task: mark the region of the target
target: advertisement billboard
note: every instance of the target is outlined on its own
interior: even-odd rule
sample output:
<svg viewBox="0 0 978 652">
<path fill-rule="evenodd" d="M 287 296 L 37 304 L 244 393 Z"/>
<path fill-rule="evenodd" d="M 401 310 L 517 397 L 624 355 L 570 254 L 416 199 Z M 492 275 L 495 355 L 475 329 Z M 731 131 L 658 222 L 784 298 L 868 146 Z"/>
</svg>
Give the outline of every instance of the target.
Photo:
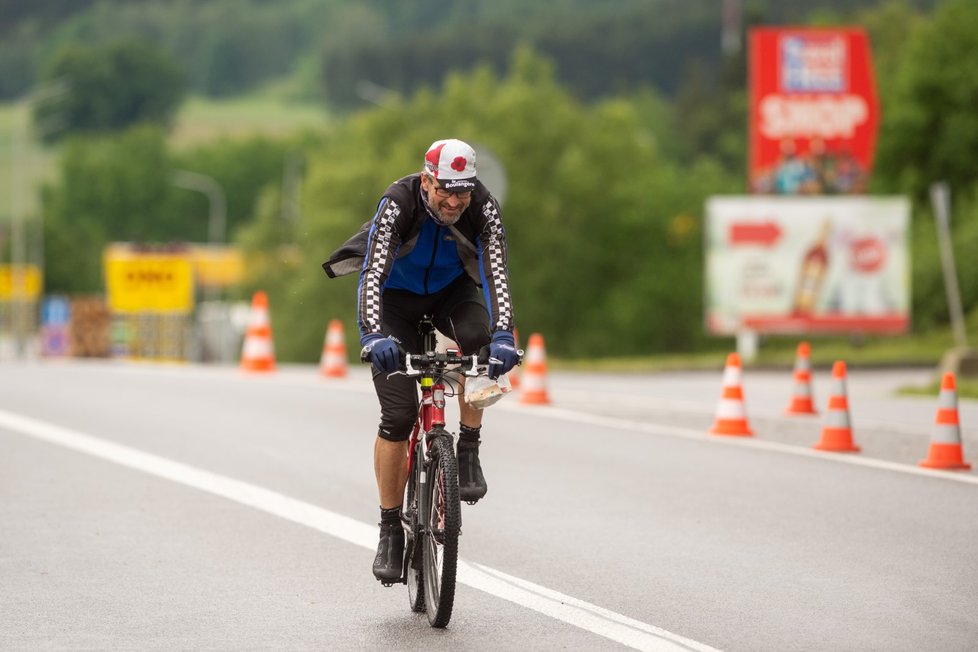
<svg viewBox="0 0 978 652">
<path fill-rule="evenodd" d="M 766 194 L 858 194 L 864 192 L 872 168 L 877 130 L 880 119 L 868 38 L 861 29 L 779 28 L 752 28 L 749 38 L 749 150 L 748 180 L 750 192 Z"/>
<path fill-rule="evenodd" d="M 762 333 L 828 333 L 837 332 L 904 333 L 910 324 L 910 266 L 907 237 L 910 220 L 910 202 L 904 198 L 882 197 L 746 197 L 711 197 L 706 206 L 706 327 L 711 334 L 730 335 L 747 330 Z"/>
</svg>

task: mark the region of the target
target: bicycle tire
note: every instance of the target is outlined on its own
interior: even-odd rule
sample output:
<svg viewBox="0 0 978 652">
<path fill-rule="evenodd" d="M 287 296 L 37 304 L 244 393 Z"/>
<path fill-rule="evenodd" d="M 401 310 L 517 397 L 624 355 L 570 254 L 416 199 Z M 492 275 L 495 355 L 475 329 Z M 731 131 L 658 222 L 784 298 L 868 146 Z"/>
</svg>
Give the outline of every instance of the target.
<svg viewBox="0 0 978 652">
<path fill-rule="evenodd" d="M 427 496 L 428 513 L 424 515 L 424 535 L 422 540 L 424 576 L 424 591 L 428 621 L 433 628 L 445 628 L 451 619 L 455 594 L 458 551 L 458 538 L 461 526 L 461 510 L 458 490 L 457 461 L 454 454 L 452 439 L 446 435 L 433 438 L 431 449 L 431 460 L 428 470 Z"/>
<path fill-rule="evenodd" d="M 406 512 L 406 523 L 407 537 L 405 552 L 406 575 L 410 608 L 414 613 L 423 613 L 426 609 L 424 586 L 423 559 L 423 537 L 419 536 L 418 499 L 418 474 L 416 468 L 412 470 L 411 476 L 406 484 L 404 504 Z M 419 446 L 415 455 L 416 461 L 419 448 Z"/>
</svg>

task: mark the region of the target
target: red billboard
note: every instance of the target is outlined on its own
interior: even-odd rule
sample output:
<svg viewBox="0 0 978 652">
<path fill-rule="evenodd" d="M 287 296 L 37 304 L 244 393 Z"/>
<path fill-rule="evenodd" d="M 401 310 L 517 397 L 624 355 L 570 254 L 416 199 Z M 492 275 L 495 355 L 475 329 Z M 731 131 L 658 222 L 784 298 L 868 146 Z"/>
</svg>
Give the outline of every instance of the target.
<svg viewBox="0 0 978 652">
<path fill-rule="evenodd" d="M 868 38 L 861 29 L 779 28 L 753 28 L 749 38 L 749 186 L 751 192 L 774 194 L 856 194 L 865 192 L 873 162 L 879 113 Z"/>
</svg>

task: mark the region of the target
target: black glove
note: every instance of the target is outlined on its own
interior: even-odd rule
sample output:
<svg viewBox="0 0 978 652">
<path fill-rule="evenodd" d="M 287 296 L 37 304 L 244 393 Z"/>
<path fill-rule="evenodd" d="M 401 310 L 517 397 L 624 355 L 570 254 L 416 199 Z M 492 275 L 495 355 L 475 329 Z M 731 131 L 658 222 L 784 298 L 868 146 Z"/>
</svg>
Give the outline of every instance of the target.
<svg viewBox="0 0 978 652">
<path fill-rule="evenodd" d="M 517 359 L 517 353 L 515 347 L 515 342 L 513 334 L 508 331 L 496 331 L 492 336 L 491 342 L 489 346 L 489 363 L 487 371 L 487 376 L 491 379 L 495 380 L 501 375 L 510 371 L 516 363 Z"/>
<path fill-rule="evenodd" d="M 380 334 L 374 333 L 365 336 L 360 340 L 363 345 L 362 358 L 369 358 L 374 368 L 382 373 L 389 374 L 397 371 L 400 365 L 400 352 L 397 343 L 393 340 Z"/>
</svg>

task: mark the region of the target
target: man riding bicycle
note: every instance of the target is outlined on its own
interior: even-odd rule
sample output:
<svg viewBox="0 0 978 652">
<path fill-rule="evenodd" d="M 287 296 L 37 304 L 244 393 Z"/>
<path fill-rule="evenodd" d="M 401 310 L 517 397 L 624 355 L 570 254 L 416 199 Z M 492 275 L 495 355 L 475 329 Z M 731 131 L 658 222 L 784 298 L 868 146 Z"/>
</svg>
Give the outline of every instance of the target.
<svg viewBox="0 0 978 652">
<path fill-rule="evenodd" d="M 438 330 L 456 342 L 464 355 L 476 354 L 483 346 L 489 345 L 490 363 L 488 374 L 493 379 L 508 372 L 517 361 L 513 330 L 513 313 L 507 269 L 507 246 L 498 202 L 477 178 L 475 151 L 462 140 L 438 140 L 426 151 L 422 171 L 393 182 L 383 194 L 374 217 L 323 264 L 330 278 L 360 270 L 358 289 L 358 324 L 364 349 L 372 364 L 373 380 L 382 411 L 374 452 L 374 463 L 380 501 L 380 538 L 372 572 L 378 580 L 390 582 L 400 579 L 405 536 L 399 519 L 407 476 L 407 443 L 419 411 L 416 380 L 392 373 L 399 369 L 400 351 L 420 352 L 421 340 L 418 325 L 424 315 L 431 315 Z M 472 503 L 482 498 L 488 490 L 478 455 L 483 412 L 466 404 L 459 391 L 460 423 L 457 450 L 460 499 Z"/>
</svg>

